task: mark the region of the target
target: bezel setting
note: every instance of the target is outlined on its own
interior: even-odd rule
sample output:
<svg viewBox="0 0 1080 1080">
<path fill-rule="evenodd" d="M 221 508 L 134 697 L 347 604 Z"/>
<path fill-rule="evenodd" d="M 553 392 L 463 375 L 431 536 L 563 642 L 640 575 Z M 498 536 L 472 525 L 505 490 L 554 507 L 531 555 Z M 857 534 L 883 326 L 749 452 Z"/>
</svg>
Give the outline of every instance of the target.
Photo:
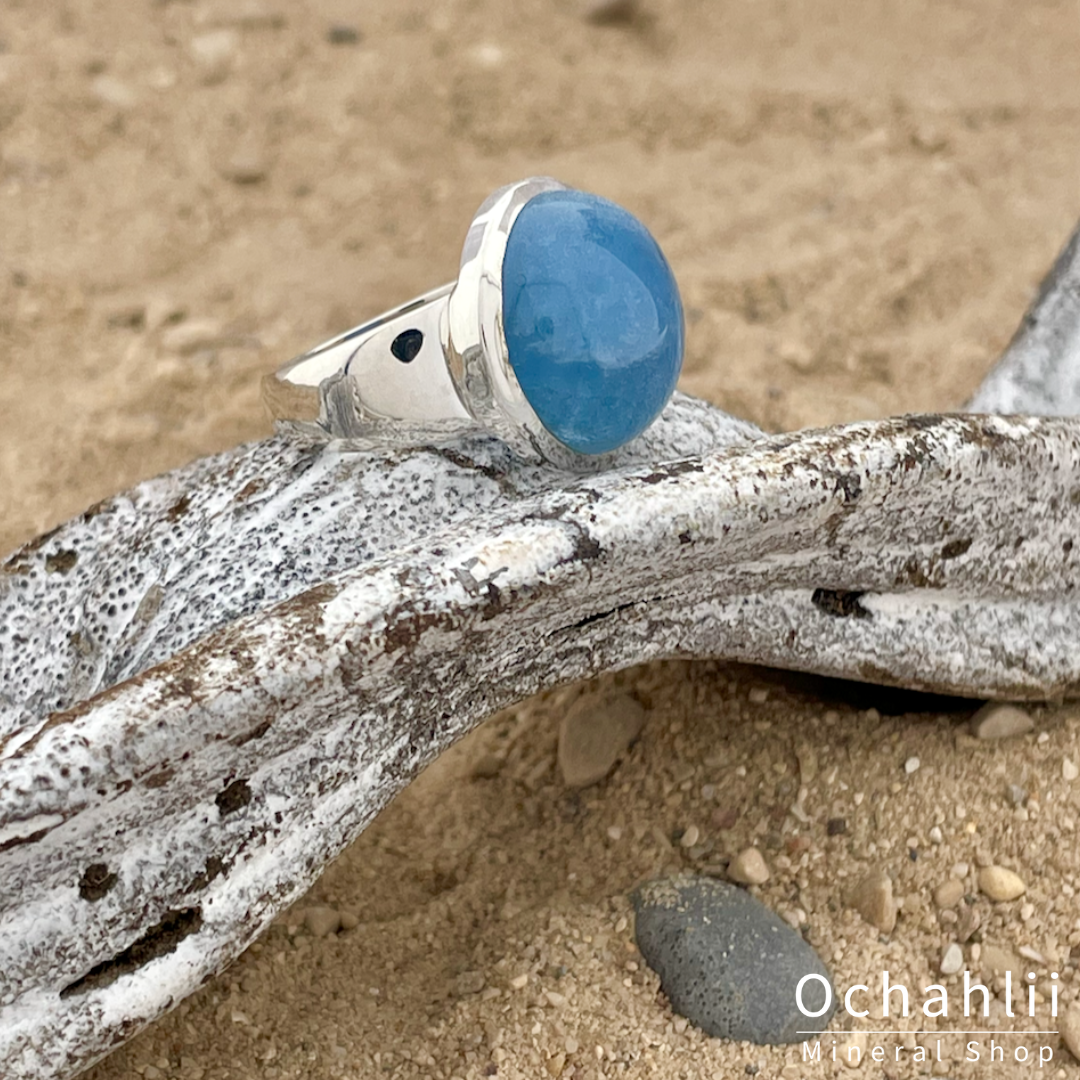
<svg viewBox="0 0 1080 1080">
<path fill-rule="evenodd" d="M 520 455 L 531 458 L 540 457 L 571 468 L 591 467 L 597 455 L 582 455 L 563 444 L 545 427 L 528 400 L 511 365 L 503 325 L 503 266 L 508 240 L 517 217 L 532 198 L 544 192 L 568 190 L 567 186 L 549 177 L 532 177 L 497 190 L 483 203 L 472 220 L 463 250 L 458 281 L 451 293 L 444 317 L 444 345 L 450 370 L 463 403 L 478 422 L 508 443 Z"/>
</svg>

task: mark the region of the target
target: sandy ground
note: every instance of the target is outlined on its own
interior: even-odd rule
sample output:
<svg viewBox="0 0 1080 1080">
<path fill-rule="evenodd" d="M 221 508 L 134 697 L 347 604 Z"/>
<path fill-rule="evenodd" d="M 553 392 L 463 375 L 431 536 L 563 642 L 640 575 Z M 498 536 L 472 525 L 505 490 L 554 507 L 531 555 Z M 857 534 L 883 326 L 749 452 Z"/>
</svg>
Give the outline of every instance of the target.
<svg viewBox="0 0 1080 1080">
<path fill-rule="evenodd" d="M 0 25 L 0 552 L 141 478 L 266 432 L 257 377 L 318 340 L 451 277 L 470 214 L 494 186 L 540 172 L 617 200 L 641 216 L 660 240 L 682 286 L 690 330 L 682 387 L 775 430 L 961 405 L 1001 348 L 1080 209 L 1080 12 L 1074 0 L 645 0 L 629 23 L 593 26 L 575 0 L 402 2 L 387 0 L 6 1 Z M 1063 1004 L 1080 993 L 1080 860 L 1074 838 L 1080 799 L 1065 762 L 1080 761 L 1080 712 L 1038 709 L 1031 735 L 973 749 L 961 736 L 971 706 L 955 706 L 703 663 L 658 665 L 531 702 L 493 721 L 434 764 L 322 878 L 308 902 L 336 906 L 356 928 L 315 938 L 294 912 L 218 980 L 88 1074 L 95 1079 L 335 1077 L 835 1076 L 839 1063 L 799 1064 L 799 1051 L 710 1042 L 674 1018 L 633 949 L 626 894 L 639 879 L 665 869 L 714 865 L 753 841 L 771 865 L 761 897 L 803 928 L 844 987 L 890 971 L 914 989 L 936 980 L 939 957 L 966 918 L 979 922 L 963 945 L 968 967 L 989 947 L 1004 949 L 1047 992 L 1056 970 Z M 650 709 L 645 734 L 609 781 L 577 795 L 563 788 L 553 765 L 557 722 L 575 693 L 603 694 L 632 690 Z M 958 1037 L 942 1037 L 942 1062 L 912 1060 L 930 1035 L 873 1036 L 887 1056 L 853 1076 L 1029 1076 L 1036 1067 L 1004 1064 L 967 1063 Z M 903 908 L 892 935 L 880 934 L 841 902 L 847 886 L 873 866 L 892 874 Z M 985 862 L 1012 865 L 1029 886 L 1022 900 L 992 905 L 973 884 Z M 999 1044 L 1055 1048 L 1046 1076 L 1078 1072 L 1056 1035 L 1009 1036 Z M 960 870 L 967 898 L 948 914 L 934 905 L 933 888 Z M 1002 1031 L 1057 1027 L 1047 1015 L 1007 1019 L 999 999 L 990 1023 Z M 904 1029 L 959 1027 L 912 1016 Z M 827 819 L 845 818 L 846 832 L 829 836 Z M 1009 801 L 1009 784 L 1025 788 L 1026 804 Z"/>
</svg>

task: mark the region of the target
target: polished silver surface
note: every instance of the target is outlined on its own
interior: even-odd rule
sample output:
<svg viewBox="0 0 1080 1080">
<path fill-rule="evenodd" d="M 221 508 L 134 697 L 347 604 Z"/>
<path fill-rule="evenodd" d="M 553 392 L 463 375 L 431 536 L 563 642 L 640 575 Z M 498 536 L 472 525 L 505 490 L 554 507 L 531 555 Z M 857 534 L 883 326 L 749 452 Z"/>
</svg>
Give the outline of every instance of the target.
<svg viewBox="0 0 1080 1080">
<path fill-rule="evenodd" d="M 567 188 L 551 177 L 532 177 L 498 189 L 484 201 L 473 218 L 463 246 L 458 279 L 372 319 L 308 351 L 263 380 L 263 396 L 274 418 L 284 427 L 315 438 L 347 440 L 364 449 L 386 446 L 413 446 L 456 436 L 471 427 L 499 436 L 523 459 L 547 462 L 576 473 L 610 468 L 619 451 L 589 456 L 570 449 L 547 430 L 525 396 L 510 363 L 503 325 L 502 270 L 510 232 L 523 207 L 538 194 Z M 422 334 L 422 343 L 414 358 L 403 361 L 391 348 L 403 334 Z"/>
<path fill-rule="evenodd" d="M 446 306 L 453 285 L 445 285 L 364 323 L 308 351 L 263 380 L 264 397 L 275 418 L 290 427 L 318 437 L 382 443 L 408 442 L 432 426 L 442 425 L 448 432 L 472 422 L 459 396 L 447 365 L 443 340 Z M 395 343 L 421 342 L 416 349 L 396 348 Z"/>
<path fill-rule="evenodd" d="M 522 457 L 543 460 L 575 471 L 606 467 L 613 455 L 581 455 L 560 442 L 544 426 L 527 399 L 510 364 L 503 323 L 502 271 L 509 235 L 518 216 L 529 200 L 545 191 L 566 190 L 566 186 L 549 177 L 533 177 L 495 191 L 480 207 L 472 222 L 463 250 L 458 282 L 449 300 L 447 347 L 449 365 L 462 394 L 475 418 L 489 431 L 499 436 Z"/>
</svg>

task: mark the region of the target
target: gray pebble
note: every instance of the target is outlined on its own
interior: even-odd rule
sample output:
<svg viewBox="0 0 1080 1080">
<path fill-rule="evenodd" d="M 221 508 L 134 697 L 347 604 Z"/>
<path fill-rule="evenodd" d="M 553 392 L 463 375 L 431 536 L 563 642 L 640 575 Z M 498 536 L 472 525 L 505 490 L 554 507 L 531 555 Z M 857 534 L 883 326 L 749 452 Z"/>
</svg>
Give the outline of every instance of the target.
<svg viewBox="0 0 1080 1080">
<path fill-rule="evenodd" d="M 712 1036 L 772 1045 L 803 1041 L 800 1032 L 824 1030 L 836 1006 L 834 990 L 828 1011 L 819 1017 L 804 1016 L 796 1002 L 796 987 L 803 975 L 821 975 L 832 987 L 828 971 L 814 950 L 772 911 L 743 889 L 710 878 L 682 875 L 645 884 L 632 896 L 636 914 L 636 941 L 646 961 L 657 974 L 674 1010 Z M 812 1013 L 825 1003 L 825 987 L 815 978 L 803 987 L 802 1003 Z"/>
</svg>

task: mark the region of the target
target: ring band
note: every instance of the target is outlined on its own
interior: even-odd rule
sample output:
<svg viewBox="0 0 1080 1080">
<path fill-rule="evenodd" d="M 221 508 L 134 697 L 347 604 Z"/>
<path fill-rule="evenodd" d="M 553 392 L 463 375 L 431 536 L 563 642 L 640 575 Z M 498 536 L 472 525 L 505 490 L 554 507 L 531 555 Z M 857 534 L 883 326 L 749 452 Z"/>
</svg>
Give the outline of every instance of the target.
<svg viewBox="0 0 1080 1080">
<path fill-rule="evenodd" d="M 681 368 L 684 340 L 683 310 L 674 276 L 656 241 L 632 214 L 605 199 L 577 191 L 546 177 L 533 177 L 497 190 L 479 207 L 466 236 L 457 281 L 429 292 L 319 345 L 263 379 L 264 397 L 276 421 L 307 434 L 369 446 L 413 444 L 440 435 L 483 429 L 503 439 L 520 455 L 575 469 L 597 467 L 651 424 L 670 398 Z"/>
</svg>

